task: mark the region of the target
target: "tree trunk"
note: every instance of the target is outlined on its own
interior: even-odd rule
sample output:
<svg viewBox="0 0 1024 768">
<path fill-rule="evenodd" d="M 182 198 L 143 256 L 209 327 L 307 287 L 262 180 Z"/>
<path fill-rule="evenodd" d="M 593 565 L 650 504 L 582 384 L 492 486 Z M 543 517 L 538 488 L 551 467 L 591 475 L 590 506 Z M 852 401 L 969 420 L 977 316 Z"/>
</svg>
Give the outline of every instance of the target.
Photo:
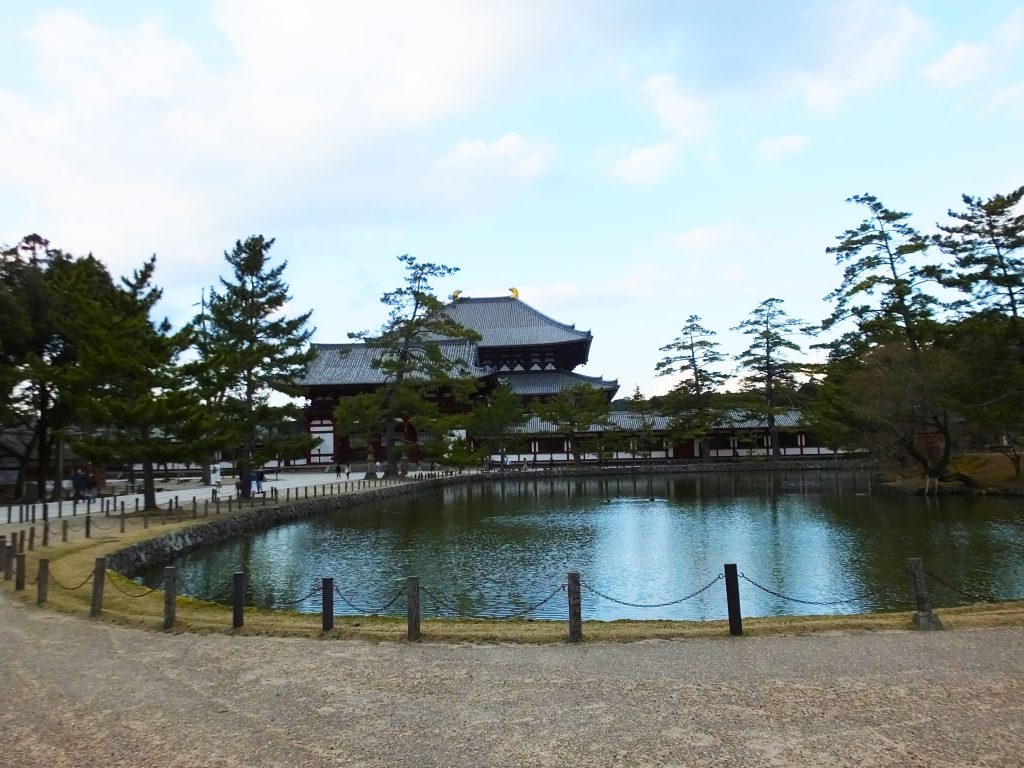
<svg viewBox="0 0 1024 768">
<path fill-rule="evenodd" d="M 155 471 L 153 462 L 147 458 L 142 461 L 143 485 L 143 506 L 145 510 L 153 510 L 157 508 L 155 496 Z"/>
</svg>

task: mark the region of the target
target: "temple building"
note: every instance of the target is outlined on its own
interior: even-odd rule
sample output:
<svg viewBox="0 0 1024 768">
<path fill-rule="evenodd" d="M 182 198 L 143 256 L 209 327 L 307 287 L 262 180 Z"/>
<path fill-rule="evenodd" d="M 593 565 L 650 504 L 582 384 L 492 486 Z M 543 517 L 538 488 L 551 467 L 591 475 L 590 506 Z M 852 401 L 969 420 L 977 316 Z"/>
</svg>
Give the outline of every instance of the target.
<svg viewBox="0 0 1024 768">
<path fill-rule="evenodd" d="M 525 402 L 553 397 L 563 390 L 582 384 L 604 392 L 610 401 L 618 390 L 618 381 L 582 375 L 573 371 L 588 361 L 593 334 L 555 320 L 519 299 L 517 290 L 513 289 L 511 297 L 461 297 L 457 291 L 443 311 L 457 323 L 476 332 L 481 338 L 475 342 L 446 339 L 438 341 L 447 359 L 459 363 L 480 381 L 484 391 L 499 384 L 507 385 Z M 362 343 L 344 344 L 312 344 L 315 355 L 301 384 L 309 401 L 307 420 L 310 433 L 321 440 L 309 457 L 309 463 L 362 462 L 369 450 L 380 456 L 379 445 L 370 445 L 334 430 L 333 413 L 339 399 L 375 390 L 386 383 L 384 374 L 373 363 L 382 353 L 382 349 Z M 416 436 L 408 424 L 404 438 L 414 444 Z"/>
</svg>

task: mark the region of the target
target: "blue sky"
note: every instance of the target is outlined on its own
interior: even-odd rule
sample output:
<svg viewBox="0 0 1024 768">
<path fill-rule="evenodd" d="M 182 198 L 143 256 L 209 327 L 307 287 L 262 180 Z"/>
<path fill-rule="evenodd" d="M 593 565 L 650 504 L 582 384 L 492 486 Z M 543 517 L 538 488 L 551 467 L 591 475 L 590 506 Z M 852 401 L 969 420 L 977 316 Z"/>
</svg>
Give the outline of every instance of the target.
<svg viewBox="0 0 1024 768">
<path fill-rule="evenodd" d="M 313 309 L 317 342 L 345 341 L 347 332 L 378 327 L 386 316 L 378 297 L 401 281 L 398 253 L 460 267 L 461 273 L 436 285 L 439 294 L 504 295 L 515 285 L 523 300 L 556 318 L 595 333 L 587 374 L 620 379 L 621 394 L 662 392 L 673 382 L 654 376 L 653 367 L 688 315 L 699 314 L 731 354 L 746 345 L 731 331 L 765 297 L 782 298 L 789 315 L 816 322 L 829 313 L 822 297 L 838 284 L 841 272 L 824 250 L 864 216 L 846 197 L 871 192 L 892 208 L 913 212 L 916 227 L 930 232 L 964 193 L 986 197 L 1024 185 L 1024 4 L 1017 2 L 644 2 L 270 2 L 266 0 L 161 3 L 139 1 L 4 3 L 0 10 L 5 42 L 0 57 L 0 244 L 36 231 L 70 253 L 93 253 L 123 275 L 155 252 L 166 314 L 177 324 L 189 319 L 202 292 L 222 271 L 223 251 L 254 232 L 277 238 L 273 254 L 287 261 L 295 312 Z"/>
</svg>

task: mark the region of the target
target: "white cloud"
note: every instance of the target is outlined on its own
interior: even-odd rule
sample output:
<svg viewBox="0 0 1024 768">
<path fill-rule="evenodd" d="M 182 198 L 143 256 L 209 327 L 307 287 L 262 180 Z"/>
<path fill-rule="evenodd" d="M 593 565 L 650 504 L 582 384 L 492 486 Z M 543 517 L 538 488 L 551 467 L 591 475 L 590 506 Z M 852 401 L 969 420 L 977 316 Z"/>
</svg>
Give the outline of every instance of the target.
<svg viewBox="0 0 1024 768">
<path fill-rule="evenodd" d="M 809 108 L 819 112 L 828 113 L 836 111 L 851 97 L 897 78 L 901 73 L 909 53 L 929 36 L 929 26 L 905 6 L 894 6 L 888 3 L 869 1 L 830 6 L 832 34 L 828 38 L 829 57 L 817 72 L 800 74 L 797 79 Z"/>
<path fill-rule="evenodd" d="M 614 165 L 611 173 L 625 183 L 638 185 L 654 183 L 663 178 L 675 163 L 676 155 L 676 147 L 668 141 L 653 146 L 637 148 L 632 150 Z"/>
<path fill-rule="evenodd" d="M 674 140 L 683 142 L 696 140 L 706 137 L 712 128 L 711 109 L 706 103 L 682 89 L 673 75 L 662 73 L 650 77 L 643 83 L 643 91 L 651 101 L 656 114 L 664 128 Z"/>
<path fill-rule="evenodd" d="M 1020 82 L 999 91 L 989 100 L 986 111 L 991 112 L 1005 109 L 1011 112 L 1015 116 L 1020 119 L 1024 119 L 1024 82 Z"/>
<path fill-rule="evenodd" d="M 369 192 L 389 202 L 395 187 L 402 187 L 403 204 L 433 204 L 426 183 L 434 167 L 429 154 L 407 141 L 409 133 L 467 108 L 534 66 L 530 55 L 557 25 L 538 22 L 542 8 L 441 0 L 426 5 L 412 0 L 359 4 L 319 0 L 287 5 L 269 0 L 222 0 L 213 5 L 212 18 L 224 45 L 212 64 L 154 20 L 117 28 L 92 23 L 86 16 L 64 11 L 40 14 L 26 35 L 33 52 L 24 65 L 39 72 L 41 87 L 31 92 L 0 91 L 0 146 L 18 149 L 0 155 L 0 182 L 26 199 L 8 226 L 40 231 L 63 248 L 94 251 L 119 272 L 134 266 L 153 249 L 177 261 L 214 262 L 237 235 L 303 214 L 310 202 L 339 209 L 351 199 L 366 205 Z M 508 150 L 506 170 L 519 179 L 542 174 L 548 154 L 534 143 L 517 144 L 514 135 L 497 141 L 497 151 Z"/>
<path fill-rule="evenodd" d="M 543 175 L 547 168 L 548 160 L 553 153 L 553 148 L 546 143 L 529 141 L 516 132 L 506 134 L 499 139 L 490 143 L 478 140 L 460 142 L 437 163 L 438 168 L 452 173 L 474 175 L 506 176 L 521 180 L 535 179 Z"/>
<path fill-rule="evenodd" d="M 809 144 L 808 136 L 801 134 L 790 134 L 776 137 L 767 137 L 759 141 L 756 146 L 756 152 L 761 160 L 768 163 L 773 163 L 787 156 L 804 150 Z"/>
<path fill-rule="evenodd" d="M 1024 11 L 1018 9 L 1011 14 L 992 34 L 986 42 L 974 43 L 959 41 L 944 55 L 927 66 L 924 71 L 930 80 L 946 87 L 957 88 L 977 80 L 1001 68 L 1024 38 Z"/>
</svg>

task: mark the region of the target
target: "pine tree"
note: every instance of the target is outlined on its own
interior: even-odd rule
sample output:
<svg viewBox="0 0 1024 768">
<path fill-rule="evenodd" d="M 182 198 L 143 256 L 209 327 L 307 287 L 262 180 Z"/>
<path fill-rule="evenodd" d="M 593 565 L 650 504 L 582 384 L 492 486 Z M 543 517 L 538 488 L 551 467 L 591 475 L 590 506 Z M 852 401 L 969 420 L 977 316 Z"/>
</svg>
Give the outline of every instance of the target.
<svg viewBox="0 0 1024 768">
<path fill-rule="evenodd" d="M 383 295 L 380 301 L 390 308 L 388 319 L 376 336 L 367 331 L 348 334 L 379 351 L 371 363 L 383 373 L 387 381 L 375 396 L 376 402 L 368 409 L 383 416 L 383 438 L 387 462 L 386 474 L 392 476 L 398 473 L 399 448 L 397 444 L 398 424 L 418 423 L 418 428 L 443 429 L 433 424 L 442 414 L 441 400 L 451 405 L 465 401 L 476 389 L 476 381 L 471 374 L 471 362 L 459 353 L 467 349 L 456 342 L 479 340 L 479 334 L 457 323 L 442 311 L 444 305 L 433 292 L 430 281 L 457 273 L 458 268 L 418 261 L 408 254 L 397 257 L 406 269 L 404 285 Z M 336 413 L 342 428 L 358 422 L 365 425 L 373 420 L 352 410 L 355 404 L 341 402 Z M 365 405 L 371 406 L 370 400 L 364 400 Z"/>
<path fill-rule="evenodd" d="M 779 412 L 792 409 L 792 400 L 787 397 L 797 388 L 794 374 L 801 368 L 789 359 L 789 353 L 801 351 L 801 347 L 791 337 L 805 333 L 802 321 L 789 317 L 783 309 L 781 299 L 769 298 L 759 304 L 748 318 L 732 329 L 740 331 L 753 339 L 749 347 L 735 358 L 746 373 L 743 380 L 746 391 L 757 398 L 750 410 L 766 421 L 771 441 L 773 459 L 781 456 L 776 419 Z"/>
<path fill-rule="evenodd" d="M 719 389 L 726 383 L 727 375 L 718 368 L 725 360 L 713 338 L 715 334 L 701 325 L 701 317 L 691 314 L 679 334 L 671 343 L 660 348 L 662 352 L 669 353 L 656 364 L 655 371 L 661 376 L 679 376 L 680 380 L 664 399 L 665 410 L 672 418 L 672 430 L 678 437 L 699 439 L 701 457 L 709 456 L 709 435 L 716 422 L 721 419 L 723 409 L 717 403 Z"/>
<path fill-rule="evenodd" d="M 302 392 L 296 385 L 312 355 L 307 343 L 314 331 L 307 327 L 311 312 L 288 318 L 284 313 L 290 298 L 287 285 L 282 278 L 287 262 L 272 267 L 268 253 L 275 240 L 256 235 L 235 243 L 233 251 L 224 253 L 232 275 L 220 279 L 219 288 L 211 290 L 203 312 L 194 322 L 199 363 L 193 367 L 198 391 L 210 413 L 212 433 L 221 447 L 239 450 L 237 463 L 244 496 L 249 496 L 249 474 L 273 458 L 292 458 L 304 455 L 313 443 L 306 433 L 293 427 L 300 415 L 300 409 L 292 404 L 272 405 L 271 394 L 298 397 Z"/>
</svg>

